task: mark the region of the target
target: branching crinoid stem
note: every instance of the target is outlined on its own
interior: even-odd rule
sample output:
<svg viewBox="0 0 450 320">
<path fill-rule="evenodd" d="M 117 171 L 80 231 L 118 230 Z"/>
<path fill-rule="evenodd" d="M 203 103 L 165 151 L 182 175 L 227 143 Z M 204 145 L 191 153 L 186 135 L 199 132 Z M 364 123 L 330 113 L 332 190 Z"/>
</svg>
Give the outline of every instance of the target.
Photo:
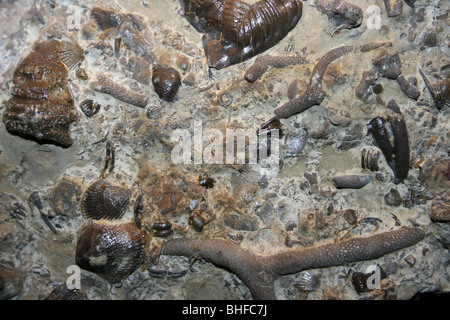
<svg viewBox="0 0 450 320">
<path fill-rule="evenodd" d="M 392 45 L 388 42 L 384 43 L 370 43 L 359 46 L 340 46 L 329 51 L 318 61 L 313 70 L 307 87 L 306 89 L 298 98 L 291 100 L 274 110 L 275 115 L 279 119 L 285 119 L 297 114 L 303 112 L 316 105 L 320 105 L 327 93 L 322 88 L 322 81 L 329 65 L 336 60 L 345 55 L 351 52 L 357 51 L 362 52 L 368 52 L 383 47 Z"/>
<path fill-rule="evenodd" d="M 424 238 L 424 233 L 417 228 L 403 227 L 397 230 L 388 231 L 367 237 L 355 237 L 335 243 L 327 244 L 304 249 L 294 249 L 282 251 L 268 256 L 261 256 L 226 239 L 202 239 L 180 240 L 169 240 L 163 244 L 161 254 L 190 257 L 197 255 L 219 267 L 225 268 L 238 276 L 248 287 L 254 299 L 276 299 L 274 287 L 274 281 L 280 276 L 296 273 L 303 270 L 335 266 L 365 260 L 375 259 L 394 251 L 414 245 Z"/>
</svg>

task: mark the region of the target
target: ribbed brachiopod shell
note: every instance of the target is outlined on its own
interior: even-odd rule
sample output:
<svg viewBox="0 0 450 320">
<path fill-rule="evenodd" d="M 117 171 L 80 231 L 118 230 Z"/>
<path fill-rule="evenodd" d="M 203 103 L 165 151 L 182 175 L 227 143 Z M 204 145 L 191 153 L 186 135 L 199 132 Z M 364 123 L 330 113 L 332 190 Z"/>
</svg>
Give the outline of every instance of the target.
<svg viewBox="0 0 450 320">
<path fill-rule="evenodd" d="M 319 278 L 315 275 L 307 271 L 300 276 L 299 280 L 295 282 L 294 286 L 300 290 L 305 291 L 313 291 L 317 289 L 320 285 L 320 283 Z"/>
<path fill-rule="evenodd" d="M 72 69 L 80 63 L 85 57 L 83 48 L 80 47 L 76 42 L 66 41 L 62 41 L 60 46 L 59 53 L 59 59 L 70 69 Z"/>
<path fill-rule="evenodd" d="M 434 47 L 439 45 L 440 40 L 438 32 L 437 32 L 433 30 L 426 30 L 422 36 L 421 41 L 421 43 L 429 47 Z"/>
<path fill-rule="evenodd" d="M 181 85 L 181 79 L 180 75 L 177 70 L 170 67 L 159 65 L 155 65 L 153 68 L 152 81 L 155 91 L 161 99 L 169 102 L 173 101 Z"/>
<path fill-rule="evenodd" d="M 133 221 L 128 222 L 100 220 L 98 221 L 88 220 L 81 228 L 78 236 L 76 248 L 76 262 L 79 267 L 93 272 L 101 276 L 109 282 L 113 284 L 119 284 L 144 263 L 146 256 L 146 247 L 149 241 L 149 237 L 146 232 L 138 230 Z"/>
<path fill-rule="evenodd" d="M 86 116 L 90 118 L 91 117 L 100 111 L 101 105 L 95 102 L 91 99 L 84 99 L 80 104 L 80 108 Z"/>
<path fill-rule="evenodd" d="M 129 204 L 129 201 L 131 197 L 131 192 L 129 189 L 115 185 L 105 180 L 99 179 L 90 185 L 85 192 L 81 201 L 81 211 L 85 217 L 95 219 L 118 219 L 122 217 Z"/>
</svg>

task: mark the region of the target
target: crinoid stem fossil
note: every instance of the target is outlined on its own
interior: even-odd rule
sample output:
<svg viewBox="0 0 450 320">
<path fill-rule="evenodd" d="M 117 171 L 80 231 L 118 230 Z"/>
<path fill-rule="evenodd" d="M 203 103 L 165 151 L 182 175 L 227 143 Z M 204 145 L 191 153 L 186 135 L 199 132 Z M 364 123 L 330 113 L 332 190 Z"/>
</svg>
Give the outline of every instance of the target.
<svg viewBox="0 0 450 320">
<path fill-rule="evenodd" d="M 353 51 L 367 52 L 381 47 L 390 45 L 390 43 L 370 43 L 360 46 L 341 46 L 333 49 L 326 53 L 318 62 L 315 66 L 312 73 L 306 90 L 297 98 L 286 103 L 278 108 L 274 111 L 277 118 L 288 118 L 299 113 L 303 112 L 312 107 L 319 104 L 324 100 L 326 93 L 322 88 L 322 80 L 329 65 L 339 58 Z"/>
<path fill-rule="evenodd" d="M 108 75 L 102 72 L 98 72 L 96 76 L 96 80 L 90 82 L 90 87 L 94 90 L 99 92 L 108 94 L 121 101 L 134 105 L 138 107 L 144 108 L 147 104 L 149 98 L 148 94 L 136 93 L 122 85 L 111 80 L 111 75 Z"/>
<path fill-rule="evenodd" d="M 283 68 L 292 65 L 306 64 L 306 58 L 297 52 L 291 56 L 282 56 L 262 55 L 257 57 L 253 65 L 247 69 L 245 76 L 246 82 L 253 83 L 257 80 L 270 68 Z"/>
<path fill-rule="evenodd" d="M 394 251 L 414 245 L 424 238 L 424 232 L 417 228 L 403 227 L 396 230 L 388 231 L 367 237 L 354 237 L 335 243 L 326 244 L 304 249 L 292 249 L 283 251 L 267 256 L 262 256 L 243 248 L 229 240 L 223 239 L 203 239 L 181 240 L 171 240 L 164 243 L 160 254 L 190 257 L 196 255 L 236 274 L 248 287 L 254 299 L 276 299 L 274 287 L 274 281 L 280 276 L 296 273 L 303 270 L 335 266 L 358 261 L 375 259 Z"/>
</svg>

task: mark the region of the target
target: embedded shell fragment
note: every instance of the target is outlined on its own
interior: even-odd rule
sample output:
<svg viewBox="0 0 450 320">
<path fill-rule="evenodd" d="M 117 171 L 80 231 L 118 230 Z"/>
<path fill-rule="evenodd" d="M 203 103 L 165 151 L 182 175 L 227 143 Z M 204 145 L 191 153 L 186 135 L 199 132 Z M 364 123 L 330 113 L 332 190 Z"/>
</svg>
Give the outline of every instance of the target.
<svg viewBox="0 0 450 320">
<path fill-rule="evenodd" d="M 69 43 L 65 41 L 50 40 L 36 44 L 33 51 L 19 64 L 14 73 L 13 80 L 14 86 L 12 90 L 13 97 L 6 102 L 6 106 L 3 116 L 3 122 L 10 133 L 34 139 L 46 143 L 53 143 L 68 148 L 72 143 L 69 126 L 73 122 L 77 120 L 77 114 L 74 107 L 72 94 L 67 84 L 68 70 L 64 63 L 71 67 L 79 62 L 84 56 L 78 51 L 82 49 L 78 45 Z M 73 52 L 75 47 L 78 52 Z"/>
<path fill-rule="evenodd" d="M 134 222 L 111 222 L 103 220 L 97 221 L 90 220 L 82 226 L 78 236 L 75 256 L 77 265 L 86 270 L 91 271 L 103 277 L 109 282 L 113 284 L 119 284 L 144 263 L 146 256 L 146 247 L 150 237 L 143 231 L 138 230 Z"/>
<path fill-rule="evenodd" d="M 296 26 L 302 15 L 302 2 L 298 0 L 263 0 L 250 4 L 243 1 L 229 0 L 209 0 L 205 1 L 193 0 L 180 0 L 184 15 L 197 31 L 204 33 L 203 40 L 203 47 L 210 67 L 221 69 L 246 60 L 272 47 L 282 39 Z"/>
<path fill-rule="evenodd" d="M 91 117 L 95 115 L 99 111 L 101 107 L 100 104 L 99 104 L 95 102 L 91 99 L 86 99 L 81 102 L 79 107 L 86 116 L 90 118 Z"/>
<path fill-rule="evenodd" d="M 155 91 L 160 98 L 168 102 L 172 102 L 174 100 L 177 93 L 181 85 L 181 79 L 180 75 L 177 70 L 170 67 L 159 65 L 153 67 L 152 81 Z"/>
<path fill-rule="evenodd" d="M 131 192 L 129 189 L 118 186 L 104 180 L 100 179 L 90 185 L 85 192 L 81 201 L 81 211 L 86 218 L 99 219 L 120 219 L 124 214 L 129 204 L 131 196 Z"/>
<path fill-rule="evenodd" d="M 332 36 L 337 33 L 344 28 L 355 28 L 361 25 L 363 18 L 363 11 L 359 7 L 355 5 L 342 0 L 316 0 L 315 3 L 317 10 L 323 13 L 328 15 L 329 21 L 329 25 L 326 32 Z"/>
<path fill-rule="evenodd" d="M 382 151 L 388 164 L 393 171 L 395 176 L 394 183 L 398 184 L 406 178 L 408 174 L 410 157 L 409 142 L 407 128 L 404 119 L 400 113 L 396 113 L 395 115 L 390 116 L 388 120 L 382 117 L 377 117 L 371 120 L 368 125 L 368 132 L 373 135 L 375 143 Z M 394 101 L 389 101 L 388 106 L 399 108 Z"/>
</svg>

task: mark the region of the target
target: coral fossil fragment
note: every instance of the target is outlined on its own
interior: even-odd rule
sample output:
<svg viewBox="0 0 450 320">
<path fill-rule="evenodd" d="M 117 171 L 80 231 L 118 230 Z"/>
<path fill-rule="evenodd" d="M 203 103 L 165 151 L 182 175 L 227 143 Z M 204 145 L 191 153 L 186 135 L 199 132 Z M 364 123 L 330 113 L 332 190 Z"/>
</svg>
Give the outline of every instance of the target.
<svg viewBox="0 0 450 320">
<path fill-rule="evenodd" d="M 65 41 L 50 40 L 50 41 L 36 43 L 32 52 L 19 64 L 14 73 L 13 80 L 14 86 L 12 90 L 13 97 L 6 102 L 6 106 L 3 116 L 3 122 L 10 133 L 28 137 L 46 143 L 52 143 L 68 148 L 73 142 L 70 136 L 69 124 L 77 120 L 77 114 L 73 102 L 73 98 L 67 83 L 68 67 L 72 67 L 85 57 L 80 47 L 76 44 Z"/>
<path fill-rule="evenodd" d="M 147 94 L 134 92 L 123 85 L 116 82 L 111 79 L 111 75 L 108 75 L 101 71 L 96 74 L 96 79 L 89 84 L 92 89 L 96 91 L 108 94 L 121 101 L 134 105 L 138 107 L 144 108 L 147 104 L 149 97 Z"/>
<path fill-rule="evenodd" d="M 248 68 L 245 74 L 245 81 L 252 83 L 259 79 L 269 68 L 281 68 L 292 65 L 303 64 L 306 62 L 305 58 L 297 52 L 292 56 L 276 56 L 266 55 L 258 56 L 252 66 Z"/>
<path fill-rule="evenodd" d="M 239 0 L 180 0 L 184 15 L 197 31 L 204 33 L 203 40 L 203 47 L 210 67 L 221 69 L 248 59 L 272 47 L 282 39 L 296 26 L 302 15 L 302 2 L 298 0 L 261 0 L 251 5 Z"/>
<path fill-rule="evenodd" d="M 416 228 L 403 227 L 397 230 L 388 231 L 367 237 L 355 237 L 335 243 L 327 244 L 301 250 L 293 249 L 280 252 L 267 256 L 261 256 L 240 247 L 231 241 L 222 239 L 184 240 L 174 240 L 165 242 L 162 249 L 162 254 L 169 255 L 185 256 L 189 257 L 196 254 L 218 266 L 226 268 L 237 275 L 249 288 L 254 299 L 276 299 L 274 288 L 274 281 L 280 276 L 299 272 L 303 270 L 335 266 L 358 261 L 375 259 L 394 251 L 414 245 L 424 238 L 424 233 Z"/>
<path fill-rule="evenodd" d="M 354 50 L 354 46 L 341 46 L 331 50 L 324 55 L 315 66 L 311 75 L 309 83 L 307 88 L 300 97 L 290 101 L 279 107 L 274 111 L 277 118 L 288 118 L 294 115 L 302 112 L 316 105 L 319 105 L 324 99 L 326 95 L 325 91 L 322 88 L 322 81 L 329 64 L 348 53 Z"/>
</svg>

